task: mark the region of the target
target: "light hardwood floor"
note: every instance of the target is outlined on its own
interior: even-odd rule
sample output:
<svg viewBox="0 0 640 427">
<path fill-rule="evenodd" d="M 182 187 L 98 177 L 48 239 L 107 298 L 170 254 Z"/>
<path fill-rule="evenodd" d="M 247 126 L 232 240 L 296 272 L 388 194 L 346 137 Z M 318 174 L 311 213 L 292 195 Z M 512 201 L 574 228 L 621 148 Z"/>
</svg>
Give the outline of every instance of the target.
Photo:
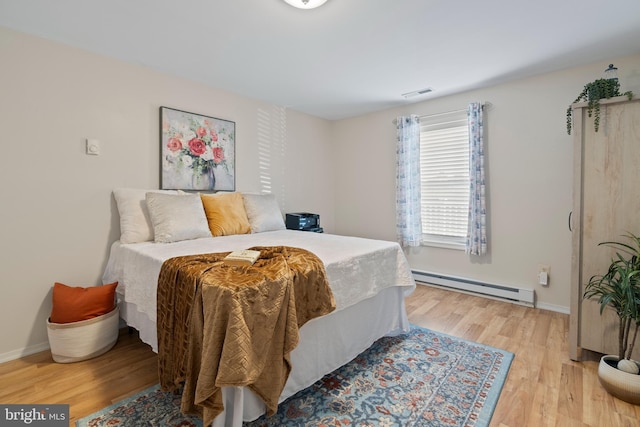
<svg viewBox="0 0 640 427">
<path fill-rule="evenodd" d="M 427 286 L 420 285 L 407 300 L 407 310 L 412 323 L 451 335 L 493 346 L 513 352 L 515 357 L 491 422 L 491 427 L 554 426 L 563 427 L 584 426 L 595 427 L 640 426 L 640 407 L 628 404 L 608 395 L 597 381 L 598 355 L 589 353 L 583 362 L 572 362 L 568 356 L 568 315 L 526 307 Z M 71 426 L 76 420 L 157 383 L 156 355 L 134 335 L 123 330 L 115 347 L 107 353 L 95 359 L 72 364 L 58 364 L 53 362 L 48 351 L 0 365 L 0 403 L 70 404 Z"/>
</svg>

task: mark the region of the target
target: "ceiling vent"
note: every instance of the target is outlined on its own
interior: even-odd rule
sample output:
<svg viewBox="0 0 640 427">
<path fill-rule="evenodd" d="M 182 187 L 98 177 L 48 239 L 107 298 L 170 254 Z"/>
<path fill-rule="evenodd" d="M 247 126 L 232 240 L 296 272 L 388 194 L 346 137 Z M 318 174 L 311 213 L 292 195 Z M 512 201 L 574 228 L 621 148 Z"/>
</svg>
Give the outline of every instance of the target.
<svg viewBox="0 0 640 427">
<path fill-rule="evenodd" d="M 404 98 L 411 98 L 413 97 L 423 95 L 431 92 L 434 90 L 431 88 L 427 88 L 423 89 L 407 93 L 406 93 L 402 95 Z"/>
</svg>

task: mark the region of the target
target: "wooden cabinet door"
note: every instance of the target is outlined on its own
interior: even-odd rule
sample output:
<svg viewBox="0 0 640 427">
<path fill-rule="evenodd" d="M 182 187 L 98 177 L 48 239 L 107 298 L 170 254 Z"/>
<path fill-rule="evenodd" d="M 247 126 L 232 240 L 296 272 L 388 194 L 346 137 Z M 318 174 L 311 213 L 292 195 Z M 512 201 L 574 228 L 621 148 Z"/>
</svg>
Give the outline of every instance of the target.
<svg viewBox="0 0 640 427">
<path fill-rule="evenodd" d="M 573 284 L 573 298 L 579 298 L 579 318 L 578 347 L 606 354 L 618 354 L 618 320 L 614 312 L 608 308 L 601 317 L 598 304 L 591 300 L 581 301 L 585 285 L 593 275 L 599 275 L 606 272 L 616 249 L 597 245 L 605 241 L 625 241 L 624 236 L 628 231 L 640 236 L 640 101 L 621 101 L 617 100 L 602 101 L 599 132 L 594 131 L 592 118 L 587 117 L 587 107 L 574 110 L 574 116 L 580 114 L 578 134 L 574 149 L 574 156 L 580 156 L 581 164 L 575 182 L 580 188 L 574 190 L 574 198 L 578 195 L 579 203 L 574 203 L 574 215 L 578 211 L 578 226 L 573 229 L 574 270 L 573 280 L 579 282 Z M 637 360 L 640 353 L 640 345 L 634 353 Z M 574 308 L 578 304 L 572 304 L 572 316 Z"/>
</svg>

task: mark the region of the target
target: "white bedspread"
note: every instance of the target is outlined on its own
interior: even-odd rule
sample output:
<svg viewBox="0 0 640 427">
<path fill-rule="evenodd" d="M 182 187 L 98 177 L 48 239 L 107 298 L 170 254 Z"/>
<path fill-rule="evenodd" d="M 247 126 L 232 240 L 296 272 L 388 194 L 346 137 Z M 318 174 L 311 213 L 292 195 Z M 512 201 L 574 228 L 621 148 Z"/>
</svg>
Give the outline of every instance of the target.
<svg viewBox="0 0 640 427">
<path fill-rule="evenodd" d="M 123 244 L 116 242 L 112 245 L 110 257 L 103 276 L 103 283 L 119 282 L 117 292 L 124 301 L 133 304 L 152 321 L 156 322 L 156 297 L 157 281 L 162 264 L 167 259 L 177 256 L 221 252 L 243 249 L 254 246 L 277 246 L 281 245 L 303 248 L 312 252 L 323 260 L 336 302 L 336 312 L 377 294 L 383 289 L 395 286 L 406 287 L 406 295 L 415 289 L 415 283 L 405 256 L 399 245 L 395 242 L 290 230 L 281 230 L 261 233 L 206 238 L 170 243 L 159 243 L 149 242 L 130 244 Z"/>
<path fill-rule="evenodd" d="M 114 243 L 103 277 L 103 283 L 117 282 L 122 318 L 139 330 L 141 339 L 157 351 L 156 320 L 156 295 L 157 281 L 162 264 L 165 260 L 175 256 L 231 251 L 256 246 L 272 246 L 283 245 L 308 249 L 323 260 L 336 302 L 336 310 L 328 315 L 311 320 L 300 329 L 300 343 L 291 353 L 292 370 L 279 401 L 281 402 L 351 360 L 383 335 L 400 333 L 410 328 L 404 305 L 404 298 L 416 288 L 407 260 L 399 245 L 394 242 L 290 230 L 282 230 L 252 234 L 209 238 L 165 244 L 151 242 L 131 244 Z M 223 387 L 224 413 L 216 418 L 213 427 L 241 427 L 243 421 L 253 420 L 265 412 L 265 405 L 253 392 L 243 387 Z"/>
</svg>

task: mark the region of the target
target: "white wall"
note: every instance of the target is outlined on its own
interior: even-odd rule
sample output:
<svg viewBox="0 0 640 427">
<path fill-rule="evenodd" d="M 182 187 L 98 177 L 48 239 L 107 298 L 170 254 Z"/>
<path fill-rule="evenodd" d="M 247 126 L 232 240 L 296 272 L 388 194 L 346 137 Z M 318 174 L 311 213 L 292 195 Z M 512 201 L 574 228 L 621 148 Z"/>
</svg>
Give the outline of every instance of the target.
<svg viewBox="0 0 640 427">
<path fill-rule="evenodd" d="M 414 114 L 425 115 L 465 108 L 470 101 L 482 101 L 492 103 L 485 115 L 489 224 L 489 254 L 481 258 L 469 256 L 460 251 L 425 247 L 409 250 L 408 257 L 412 268 L 486 281 L 535 289 L 540 307 L 568 312 L 570 297 L 571 234 L 568 228 L 568 215 L 572 208 L 572 139 L 566 132 L 565 111 L 587 83 L 602 77 L 607 62 L 547 74 L 487 88 L 431 100 L 335 123 L 333 139 L 337 155 L 336 176 L 336 232 L 395 240 L 395 128 L 391 121 L 398 115 Z M 631 90 L 640 97 L 640 55 L 610 59 L 618 67 L 622 91 Z M 537 284 L 538 264 L 550 265 L 550 283 L 547 288 Z"/>
<path fill-rule="evenodd" d="M 329 122 L 234 94 L 19 33 L 0 27 L 0 140 L 5 151 L 0 161 L 0 178 L 3 182 L 0 233 L 2 277 L 0 305 L 0 362 L 47 346 L 45 321 L 50 312 L 51 288 L 55 280 L 76 286 L 99 284 L 111 243 L 119 237 L 119 223 L 111 191 L 118 187 L 159 188 L 159 105 L 236 121 L 236 166 L 237 190 L 260 191 L 266 184 L 279 196 L 282 210 L 320 212 L 323 227 L 329 232 L 395 240 L 395 129 L 391 122 L 399 114 L 428 114 L 464 108 L 470 101 L 481 100 L 493 104 L 486 114 L 489 176 L 490 255 L 478 261 L 457 251 L 429 248 L 414 249 L 407 255 L 413 268 L 535 288 L 542 306 L 565 311 L 569 307 L 570 239 L 567 223 L 572 198 L 571 139 L 565 132 L 565 109 L 586 83 L 600 77 L 607 64 L 599 63 L 336 122 Z M 610 60 L 619 68 L 623 89 L 640 93 L 640 55 Z M 551 285 L 545 289 L 536 284 L 537 264 L 551 265 Z M 97 157 L 84 155 L 84 138 L 98 138 L 103 152 Z M 270 165 L 265 176 L 258 167 L 259 157 L 269 152 Z"/>
<path fill-rule="evenodd" d="M 128 64 L 5 29 L 0 27 L 0 139 L 4 152 L 0 160 L 2 201 L 0 232 L 2 276 L 0 306 L 0 361 L 47 347 L 46 321 L 51 309 L 51 287 L 56 280 L 75 287 L 99 284 L 111 243 L 119 237 L 118 216 L 111 192 L 116 187 L 159 188 L 159 106 L 167 106 L 236 122 L 236 188 L 240 191 L 260 191 L 268 182 L 285 211 L 309 210 L 321 213 L 324 228 L 333 229 L 333 154 L 325 143 L 330 134 L 330 122 L 156 72 L 145 67 Z M 97 138 L 101 144 L 101 156 L 87 156 L 84 151 L 85 138 Z M 270 163 L 267 173 L 259 173 L 258 159 L 267 153 Z"/>
</svg>

